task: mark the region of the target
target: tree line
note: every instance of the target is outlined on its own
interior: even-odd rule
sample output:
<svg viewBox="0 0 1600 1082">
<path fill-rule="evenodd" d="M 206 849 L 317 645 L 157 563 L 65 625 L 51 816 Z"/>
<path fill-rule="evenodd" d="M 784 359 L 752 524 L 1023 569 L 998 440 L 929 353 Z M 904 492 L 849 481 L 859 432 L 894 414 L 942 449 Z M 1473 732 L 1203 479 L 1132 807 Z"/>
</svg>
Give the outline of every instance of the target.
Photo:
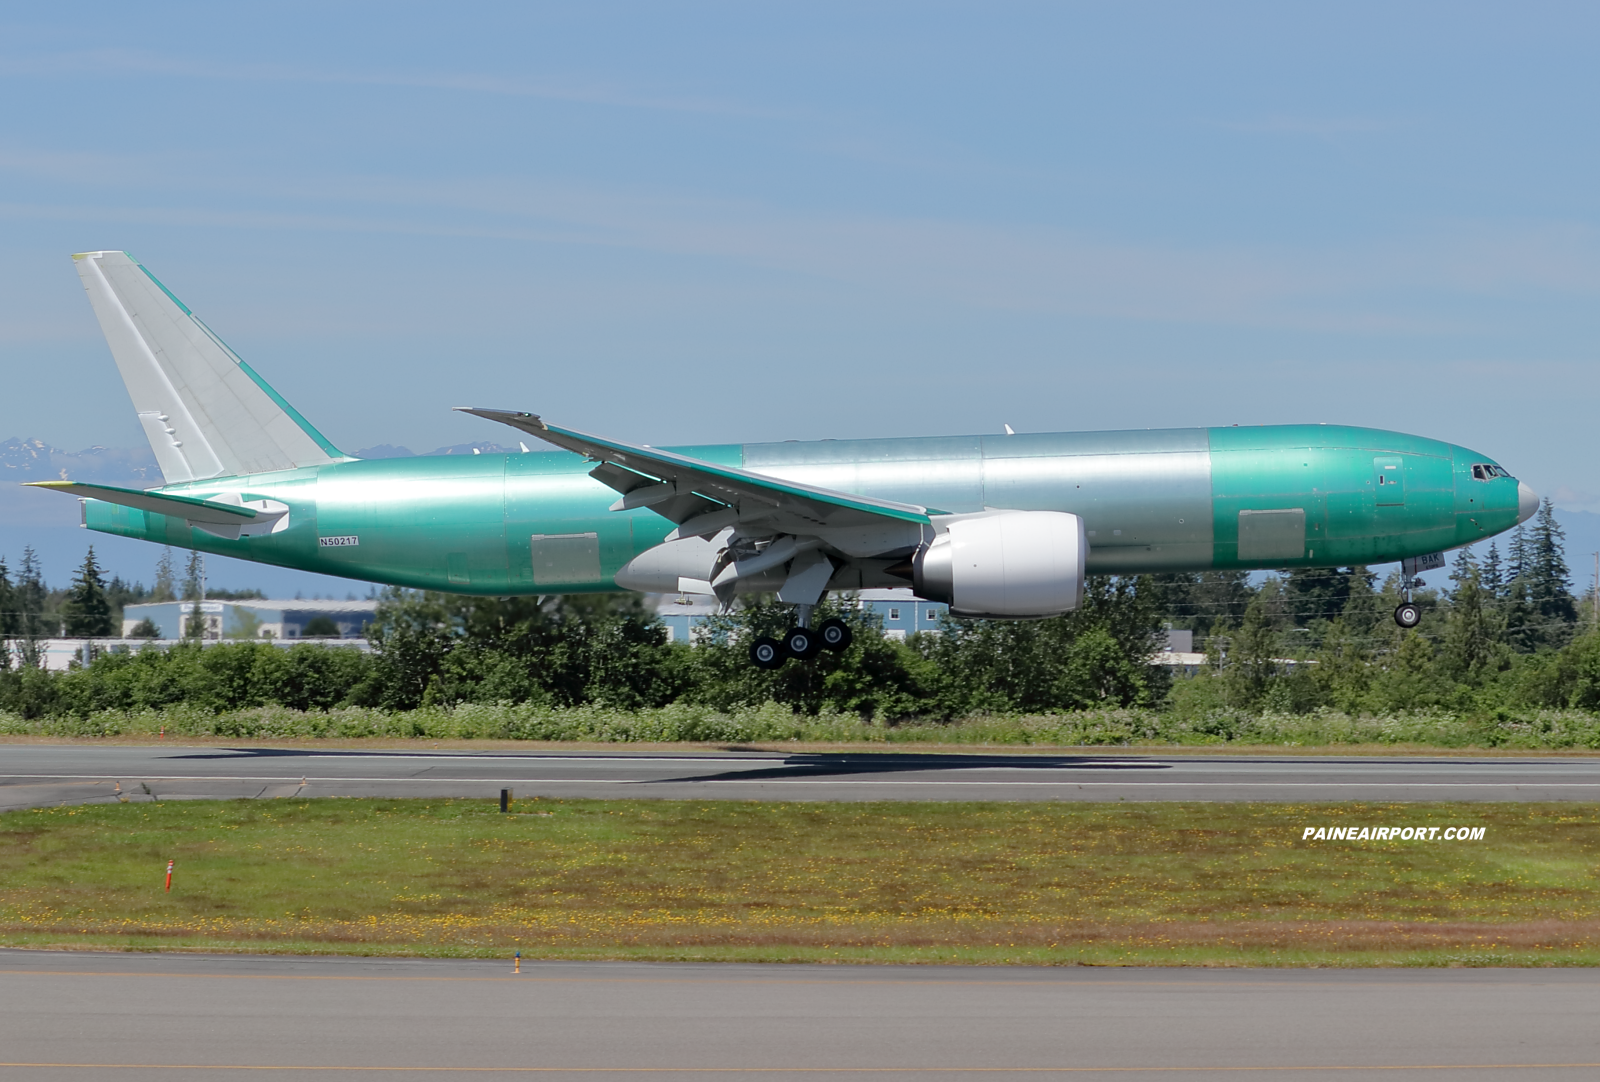
<svg viewBox="0 0 1600 1082">
<path fill-rule="evenodd" d="M 1174 684 L 1167 707 L 1193 715 L 1219 710 L 1301 712 L 1323 707 L 1351 714 L 1396 712 L 1438 708 L 1468 713 L 1535 707 L 1600 708 L 1600 655 L 1592 593 L 1582 602 L 1572 591 L 1563 533 L 1547 500 L 1531 523 L 1510 533 L 1504 554 L 1494 541 L 1481 555 L 1471 548 L 1458 551 L 1450 569 L 1448 589 L 1414 591 L 1424 617 L 1415 631 L 1403 631 L 1389 618 L 1404 585 L 1395 571 L 1381 584 L 1366 567 L 1298 570 L 1251 584 L 1244 575 L 1225 573 L 1161 577 L 1176 624 L 1196 630 L 1207 660 L 1195 679 Z"/>
<path fill-rule="evenodd" d="M 191 552 L 181 576 L 176 569 L 171 550 L 165 548 L 156 568 L 153 587 L 124 581 L 119 575 L 107 580 L 91 544 L 69 587 L 51 590 L 44 581 L 36 551 L 26 546 L 15 574 L 0 555 L 0 643 L 10 643 L 11 655 L 0 656 L 0 668 L 17 661 L 27 668 L 38 666 L 41 641 L 56 637 L 89 639 L 121 637 L 122 611 L 131 604 L 199 599 L 203 591 L 203 554 Z M 207 595 L 215 600 L 264 597 L 258 590 L 210 590 Z M 146 619 L 129 631 L 132 638 L 157 638 L 159 630 Z M 197 611 L 185 625 L 184 635 L 198 638 L 204 628 Z"/>
<path fill-rule="evenodd" d="M 820 605 L 815 618 L 841 617 L 855 632 L 850 649 L 770 672 L 750 666 L 745 648 L 753 636 L 779 634 L 791 619 L 788 608 L 758 597 L 708 621 L 695 646 L 673 642 L 642 597 L 621 595 L 494 599 L 387 590 L 369 632 L 373 653 L 304 644 L 285 649 L 254 641 L 104 655 L 66 674 L 41 673 L 26 651 L 30 617 L 43 611 L 36 561 L 29 552 L 13 582 L 0 564 L 0 608 L 10 613 L 0 635 L 22 645 L 0 673 L 0 709 L 31 716 L 158 709 L 180 703 L 221 711 L 270 704 L 310 710 L 359 705 L 397 711 L 458 703 L 603 704 L 622 711 L 685 702 L 726 709 L 774 702 L 808 714 L 835 712 L 875 719 L 953 719 L 980 714 L 1049 713 L 1113 706 L 1166 710 L 1190 717 L 1329 709 L 1357 715 L 1440 709 L 1469 713 L 1546 706 L 1600 710 L 1600 644 L 1590 606 L 1573 595 L 1561 530 L 1547 501 L 1531 524 L 1481 553 L 1458 552 L 1445 590 L 1416 589 L 1424 620 L 1415 630 L 1401 630 L 1390 619 L 1404 586 L 1397 571 L 1381 582 L 1368 568 L 1307 569 L 1266 576 L 1229 572 L 1091 578 L 1079 611 L 1037 622 L 945 620 L 942 631 L 889 640 L 875 616 L 842 596 Z M 91 554 L 59 605 L 62 626 L 104 627 L 105 585 Z M 1168 628 L 1190 629 L 1204 659 L 1186 669 L 1158 663 Z M 164 589 L 176 591 L 169 564 Z"/>
<path fill-rule="evenodd" d="M 886 720 L 915 716 L 954 718 L 987 711 L 1068 709 L 1104 703 L 1157 703 L 1165 693 L 1165 671 L 1146 662 L 1161 633 L 1154 591 L 1132 579 L 1094 579 L 1082 610 L 1060 619 L 1006 624 L 949 620 L 947 633 L 896 641 L 883 635 L 879 617 L 841 597 L 817 607 L 817 620 L 837 616 L 852 625 L 851 648 L 770 672 L 751 667 L 746 648 L 751 636 L 779 633 L 792 617 L 788 608 L 761 597 L 709 620 L 695 646 L 669 641 L 666 629 L 640 596 L 618 595 L 493 599 L 389 590 L 368 630 L 373 652 L 301 643 L 287 649 L 264 642 L 244 641 L 102 654 L 66 673 L 49 673 L 24 663 L 0 674 L 0 710 L 33 717 L 188 706 L 219 711 L 273 704 L 308 710 L 360 705 L 398 711 L 424 706 L 507 702 L 557 706 L 600 704 L 626 710 L 686 702 L 726 709 L 775 702 L 804 713 L 833 712 Z"/>
</svg>

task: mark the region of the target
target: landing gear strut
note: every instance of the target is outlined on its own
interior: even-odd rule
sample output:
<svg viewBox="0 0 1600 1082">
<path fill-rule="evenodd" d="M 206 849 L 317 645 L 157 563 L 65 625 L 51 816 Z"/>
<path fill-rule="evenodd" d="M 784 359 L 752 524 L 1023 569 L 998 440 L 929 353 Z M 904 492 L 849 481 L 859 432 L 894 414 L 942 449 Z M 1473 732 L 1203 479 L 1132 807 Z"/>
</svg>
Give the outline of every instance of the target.
<svg viewBox="0 0 1600 1082">
<path fill-rule="evenodd" d="M 1404 629 L 1413 629 L 1421 623 L 1421 609 L 1413 600 L 1411 591 L 1414 587 L 1422 584 L 1422 580 L 1416 576 L 1416 559 L 1408 558 L 1402 562 L 1402 602 L 1394 611 L 1394 619 L 1397 625 Z"/>
<path fill-rule="evenodd" d="M 783 637 L 783 646 L 787 656 L 802 660 L 810 659 L 820 650 L 822 642 L 817 633 L 811 629 L 811 616 L 814 608 L 813 604 L 799 604 L 795 606 L 796 616 L 796 626 L 790 628 Z"/>
<path fill-rule="evenodd" d="M 784 585 L 778 592 L 777 601 L 794 606 L 795 622 L 778 641 L 763 637 L 755 640 L 750 647 L 751 662 L 761 669 L 778 669 L 790 658 L 804 661 L 813 658 L 824 649 L 834 652 L 842 651 L 850 645 L 852 638 L 851 630 L 844 621 L 834 618 L 823 621 L 820 627 L 812 628 L 812 617 L 817 603 L 826 594 L 826 587 L 837 567 L 833 560 L 822 552 L 806 550 L 794 558 Z M 789 538 L 789 550 L 793 550 L 797 545 Z"/>
</svg>

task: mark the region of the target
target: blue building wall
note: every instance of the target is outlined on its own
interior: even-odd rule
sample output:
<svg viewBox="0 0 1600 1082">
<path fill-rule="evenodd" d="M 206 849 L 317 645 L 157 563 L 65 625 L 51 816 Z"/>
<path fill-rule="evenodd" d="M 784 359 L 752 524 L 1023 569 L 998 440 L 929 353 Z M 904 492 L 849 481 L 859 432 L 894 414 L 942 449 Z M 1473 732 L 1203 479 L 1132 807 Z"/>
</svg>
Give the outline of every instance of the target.
<svg viewBox="0 0 1600 1082">
<path fill-rule="evenodd" d="M 947 613 L 947 605 L 918 598 L 908 590 L 870 590 L 861 592 L 857 600 L 858 606 L 880 617 L 886 635 L 891 638 L 902 638 L 918 632 L 938 632 Z M 693 642 L 695 630 L 719 610 L 713 599 L 698 595 L 689 595 L 685 598 L 691 604 L 681 605 L 669 595 L 662 598 L 657 611 L 673 642 Z"/>
</svg>

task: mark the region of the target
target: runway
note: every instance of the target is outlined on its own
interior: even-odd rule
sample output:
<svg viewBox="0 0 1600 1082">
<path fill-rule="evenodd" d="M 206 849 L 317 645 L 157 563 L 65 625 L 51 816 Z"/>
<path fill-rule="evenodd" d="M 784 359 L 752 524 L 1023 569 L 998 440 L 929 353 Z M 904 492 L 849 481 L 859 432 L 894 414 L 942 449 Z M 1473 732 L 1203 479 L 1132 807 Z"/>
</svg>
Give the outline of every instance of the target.
<svg viewBox="0 0 1600 1082">
<path fill-rule="evenodd" d="M 1117 754 L 918 754 L 862 751 L 836 754 L 745 751 L 438 751 L 75 745 L 0 745 L 0 810 L 130 800 L 319 796 L 496 797 L 503 787 L 520 797 L 808 800 L 812 801 L 943 800 L 1472 801 L 1593 801 L 1600 798 L 1600 758 L 1295 757 Z"/>
<path fill-rule="evenodd" d="M 1600 1043 L 1591 1024 L 1600 1003 L 1600 974 L 1592 970 L 1131 970 L 547 963 L 480 962 L 0 951 L 0 1078 L 19 1081 L 93 1077 L 117 1082 L 252 1077 L 316 1080 L 367 1077 L 485 1078 L 710 1077 L 735 1079 L 933 1077 L 961 1080 L 1020 1075 L 1091 1079 L 1248 1078 L 1309 1080 L 1419 1075 L 1432 1079 L 1590 1079 L 1600 1070 Z"/>
</svg>

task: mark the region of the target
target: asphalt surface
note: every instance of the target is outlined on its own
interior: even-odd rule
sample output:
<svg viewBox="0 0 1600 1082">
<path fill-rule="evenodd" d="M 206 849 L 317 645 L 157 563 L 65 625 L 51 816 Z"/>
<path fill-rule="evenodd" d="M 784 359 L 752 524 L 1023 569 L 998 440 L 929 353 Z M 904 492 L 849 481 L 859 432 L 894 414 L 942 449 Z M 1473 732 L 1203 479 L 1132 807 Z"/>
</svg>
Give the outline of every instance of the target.
<svg viewBox="0 0 1600 1082">
<path fill-rule="evenodd" d="M 518 797 L 559 797 L 864 801 L 868 800 L 1547 801 L 1600 800 L 1600 758 L 1230 757 L 1212 755 L 962 754 L 716 752 L 586 751 L 477 752 L 81 745 L 0 745 L 0 809 L 131 800 L 320 796 L 495 797 L 507 787 Z"/>
<path fill-rule="evenodd" d="M 565 963 L 480 962 L 0 951 L 0 1080 L 272 1079 L 566 1077 L 871 1078 L 886 1076 L 984 1079 L 1011 1074 L 1116 1079 L 1227 1078 L 1317 1080 L 1420 1075 L 1432 1079 L 1594 1079 L 1600 1071 L 1600 974 L 1593 970 L 1131 970 Z"/>
</svg>

